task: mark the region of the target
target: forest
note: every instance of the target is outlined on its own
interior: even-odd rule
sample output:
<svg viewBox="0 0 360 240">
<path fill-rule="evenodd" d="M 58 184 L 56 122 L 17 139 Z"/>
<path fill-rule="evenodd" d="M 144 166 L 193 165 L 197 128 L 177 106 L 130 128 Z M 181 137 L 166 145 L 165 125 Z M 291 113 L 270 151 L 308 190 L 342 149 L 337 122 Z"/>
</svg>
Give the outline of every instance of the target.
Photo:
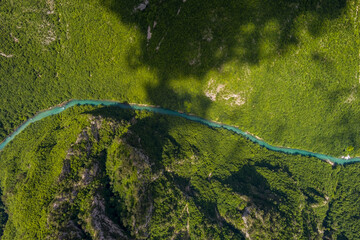
<svg viewBox="0 0 360 240">
<path fill-rule="evenodd" d="M 226 5 L 221 1 L 190 0 L 186 1 L 173 0 L 167 1 L 154 0 L 147 4 L 138 0 L 89 0 L 85 2 L 78 0 L 8 0 L 0 2 L 0 139 L 3 139 L 25 120 L 39 111 L 71 99 L 104 99 L 156 105 L 187 112 L 212 120 L 238 126 L 243 130 L 253 133 L 273 145 L 296 148 L 338 156 L 359 156 L 360 150 L 359 118 L 360 114 L 358 92 L 360 65 L 359 52 L 360 46 L 358 0 L 320 0 L 268 1 L 230 0 Z"/>
<path fill-rule="evenodd" d="M 3 239 L 190 239 L 294 239 L 355 239 L 360 236 L 359 215 L 359 164 L 335 165 L 313 158 L 287 155 L 269 151 L 227 130 L 215 129 L 183 119 L 143 111 L 123 110 L 113 107 L 100 107 L 82 106 L 69 109 L 58 115 L 52 116 L 32 124 L 16 137 L 0 154 L 0 181 L 4 206 L 0 205 L 0 220 L 6 224 L 0 225 Z"/>
<path fill-rule="evenodd" d="M 0 141 L 38 112 L 72 99 L 98 99 L 157 106 L 198 116 L 210 120 L 235 126 L 260 138 L 271 145 L 295 148 L 335 156 L 360 157 L 360 101 L 359 94 L 360 72 L 360 0 L 290 0 L 264 1 L 242 0 L 215 1 L 195 0 L 0 0 Z M 31 124 L 0 152 L 0 240 L 46 239 L 360 239 L 360 164 L 334 165 L 315 158 L 269 151 L 226 129 L 216 129 L 180 118 L 142 111 L 124 110 L 112 107 L 76 106 L 61 113 Z"/>
</svg>

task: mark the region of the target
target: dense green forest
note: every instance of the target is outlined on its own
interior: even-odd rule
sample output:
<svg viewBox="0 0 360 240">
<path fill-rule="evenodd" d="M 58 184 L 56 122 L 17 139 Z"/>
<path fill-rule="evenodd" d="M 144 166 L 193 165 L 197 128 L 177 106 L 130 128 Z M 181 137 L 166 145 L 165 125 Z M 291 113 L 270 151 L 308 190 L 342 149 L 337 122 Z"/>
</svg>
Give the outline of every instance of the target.
<svg viewBox="0 0 360 240">
<path fill-rule="evenodd" d="M 0 138 L 4 138 L 26 119 L 38 111 L 71 99 L 104 99 L 151 104 L 192 113 L 213 120 L 235 125 L 260 137 L 274 145 L 286 146 L 340 156 L 348 154 L 356 157 L 360 152 L 360 128 L 359 124 L 360 110 L 358 91 L 360 72 L 359 0 L 292 0 L 264 1 L 242 0 L 217 1 L 193 0 L 182 1 L 178 0 L 161 1 L 119 0 L 2 0 L 0 6 Z"/>
<path fill-rule="evenodd" d="M 2 193 L 1 188 L 0 191 L 0 239 L 3 234 L 3 230 L 7 221 L 7 214 L 5 210 L 5 207 L 1 199 Z"/>
<path fill-rule="evenodd" d="M 292 147 L 337 156 L 360 156 L 360 100 L 359 95 L 360 73 L 360 0 L 279 0 L 275 1 L 247 0 L 210 1 L 197 0 L 0 0 L 0 141 L 37 112 L 70 99 L 103 99 L 142 104 L 149 104 L 193 114 L 211 120 L 236 126 L 261 138 L 272 145 Z M 161 115 L 144 111 L 123 110 L 112 107 L 78 106 L 30 125 L 0 152 L 0 240 L 28 239 L 360 239 L 360 164 L 333 165 L 315 158 L 290 155 L 269 151 L 226 129 L 215 129 L 180 118 Z"/>
<path fill-rule="evenodd" d="M 69 109 L 58 115 L 52 116 L 32 124 L 16 137 L 0 154 L 0 179 L 2 194 L 1 200 L 6 206 L 0 205 L 0 233 L 4 232 L 1 239 L 202 239 L 356 239 L 360 236 L 359 178 L 360 174 L 359 164 L 340 166 L 332 165 L 314 158 L 287 155 L 269 151 L 227 130 L 215 129 L 180 118 L 156 114 L 144 111 L 124 110 L 112 107 L 99 107 L 83 106 Z"/>
</svg>

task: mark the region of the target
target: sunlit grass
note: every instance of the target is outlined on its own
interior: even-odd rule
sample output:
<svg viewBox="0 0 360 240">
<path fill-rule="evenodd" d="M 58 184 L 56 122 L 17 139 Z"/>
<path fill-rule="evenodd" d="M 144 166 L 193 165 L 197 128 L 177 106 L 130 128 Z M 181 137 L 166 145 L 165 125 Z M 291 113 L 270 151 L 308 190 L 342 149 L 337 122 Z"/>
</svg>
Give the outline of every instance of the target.
<svg viewBox="0 0 360 240">
<path fill-rule="evenodd" d="M 20 1 L 2 3 L 0 52 L 15 55 L 11 58 L 0 57 L 0 95 L 0 136 L 3 138 L 26 118 L 32 116 L 35 112 L 72 98 L 112 99 L 122 101 L 152 104 L 193 113 L 211 119 L 238 126 L 261 137 L 269 143 L 338 155 L 349 146 L 354 146 L 353 156 L 360 152 L 360 126 L 357 120 L 360 115 L 357 89 L 359 82 L 359 44 L 353 2 L 343 7 L 336 2 L 309 3 L 305 1 L 266 3 L 247 1 L 231 1 L 227 6 L 217 2 L 198 1 L 157 3 L 151 4 L 143 11 L 133 9 L 140 3 L 132 1 L 62 1 L 55 1 L 54 13 L 49 14 L 50 5 L 42 1 L 29 5 Z M 150 27 L 151 39 L 146 39 Z"/>
</svg>

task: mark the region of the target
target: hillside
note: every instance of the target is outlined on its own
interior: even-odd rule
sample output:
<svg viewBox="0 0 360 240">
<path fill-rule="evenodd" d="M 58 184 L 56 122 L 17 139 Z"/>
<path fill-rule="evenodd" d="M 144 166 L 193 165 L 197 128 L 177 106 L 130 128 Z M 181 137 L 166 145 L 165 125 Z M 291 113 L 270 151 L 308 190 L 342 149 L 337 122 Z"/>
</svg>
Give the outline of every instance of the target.
<svg viewBox="0 0 360 240">
<path fill-rule="evenodd" d="M 214 129 L 187 120 L 152 113 L 106 107 L 87 107 L 73 107 L 60 114 L 42 120 L 31 125 L 16 137 L 0 154 L 0 180 L 3 191 L 2 199 L 6 207 L 6 215 L 1 215 L 6 222 L 2 239 L 181 239 L 242 239 L 246 238 L 257 239 L 353 239 L 359 236 L 359 216 L 358 193 L 359 164 L 334 166 L 314 158 L 287 155 L 269 151 L 226 130 Z"/>
<path fill-rule="evenodd" d="M 360 0 L 212 0 L 0 0 L 0 143 L 17 129 L 19 133 L 12 141 L 0 145 L 0 240 L 47 239 L 320 239 L 331 240 L 360 239 L 360 96 Z"/>
<path fill-rule="evenodd" d="M 358 156 L 360 152 L 359 100 L 358 95 L 359 75 L 359 1 L 332 0 L 258 1 L 242 0 L 218 1 L 192 0 L 184 1 L 172 0 L 168 1 L 96 0 L 81 1 L 77 0 L 7 0 L 0 3 L 0 96 L 0 138 L 2 139 L 15 129 L 18 125 L 38 111 L 71 99 L 103 99 L 150 104 L 188 112 L 213 120 L 235 125 L 262 138 L 273 145 L 284 146 L 339 156 L 347 155 Z"/>
</svg>

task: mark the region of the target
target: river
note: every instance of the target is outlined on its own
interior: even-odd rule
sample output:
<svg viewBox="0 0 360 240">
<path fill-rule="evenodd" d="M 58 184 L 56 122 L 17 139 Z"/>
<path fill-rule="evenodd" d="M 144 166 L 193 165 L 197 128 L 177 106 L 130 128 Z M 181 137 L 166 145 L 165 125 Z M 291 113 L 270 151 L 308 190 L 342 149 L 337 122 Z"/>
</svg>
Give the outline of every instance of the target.
<svg viewBox="0 0 360 240">
<path fill-rule="evenodd" d="M 142 110 L 148 111 L 161 114 L 180 117 L 206 125 L 210 127 L 219 128 L 223 128 L 241 135 L 253 142 L 272 151 L 294 155 L 300 155 L 310 157 L 314 157 L 329 162 L 339 164 L 344 164 L 360 162 L 360 157 L 355 158 L 345 159 L 308 151 L 304 150 L 280 147 L 273 146 L 260 139 L 233 126 L 214 122 L 200 117 L 167 109 L 159 107 L 136 104 L 129 104 L 105 100 L 72 100 L 65 103 L 41 112 L 29 119 L 19 127 L 0 144 L 0 151 L 22 131 L 29 125 L 34 122 L 38 121 L 49 116 L 58 114 L 67 109 L 77 105 L 90 105 L 97 106 L 101 105 L 106 106 L 112 106 L 125 109 Z"/>
</svg>

